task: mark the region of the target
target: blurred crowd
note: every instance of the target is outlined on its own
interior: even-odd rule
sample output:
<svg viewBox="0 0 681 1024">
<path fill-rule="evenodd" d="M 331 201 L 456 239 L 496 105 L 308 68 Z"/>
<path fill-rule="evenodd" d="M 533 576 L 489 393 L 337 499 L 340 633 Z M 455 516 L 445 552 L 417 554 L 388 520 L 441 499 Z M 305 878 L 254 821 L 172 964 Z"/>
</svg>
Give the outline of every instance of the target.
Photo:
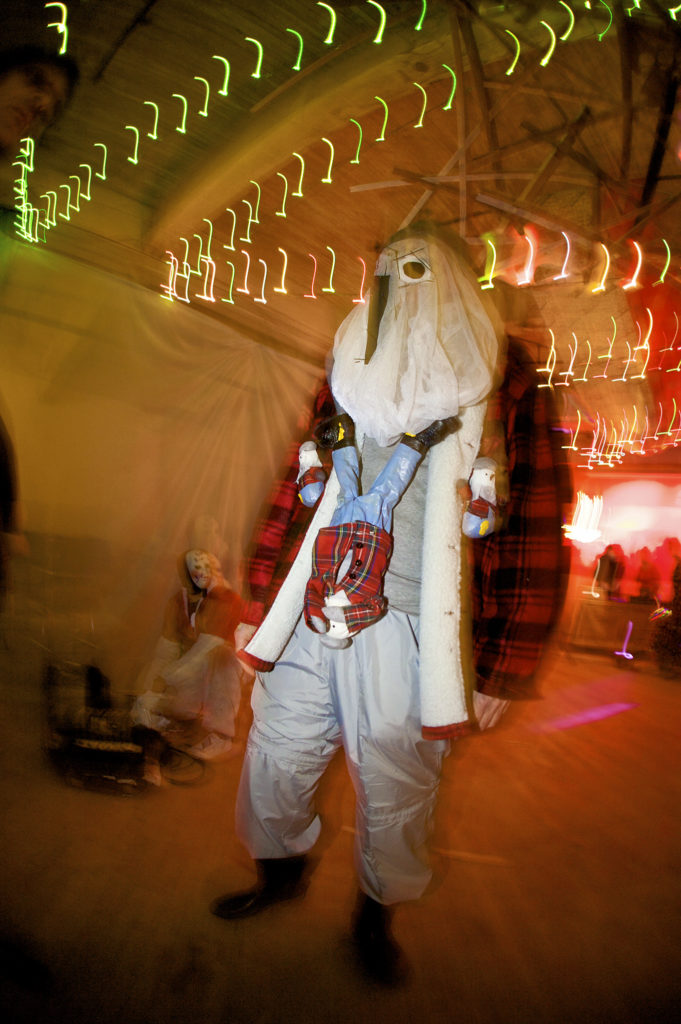
<svg viewBox="0 0 681 1024">
<path fill-rule="evenodd" d="M 620 544 L 608 544 L 592 563 L 590 568 L 594 588 L 610 600 L 669 605 L 674 599 L 674 575 L 681 561 L 681 543 L 678 538 L 668 537 L 652 550 L 646 545 L 627 556 Z"/>
</svg>

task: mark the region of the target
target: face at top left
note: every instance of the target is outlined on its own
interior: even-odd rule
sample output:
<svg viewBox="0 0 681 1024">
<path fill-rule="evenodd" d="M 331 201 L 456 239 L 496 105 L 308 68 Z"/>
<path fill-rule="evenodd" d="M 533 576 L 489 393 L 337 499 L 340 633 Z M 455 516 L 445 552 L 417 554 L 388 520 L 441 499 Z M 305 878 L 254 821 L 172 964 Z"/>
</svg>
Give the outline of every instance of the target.
<svg viewBox="0 0 681 1024">
<path fill-rule="evenodd" d="M 65 73 L 58 68 L 49 64 L 35 63 L 12 69 L 0 78 L 0 153 L 11 157 L 17 154 L 22 139 L 29 136 L 37 141 L 46 129 L 56 118 L 66 103 L 68 96 L 68 82 Z"/>
</svg>

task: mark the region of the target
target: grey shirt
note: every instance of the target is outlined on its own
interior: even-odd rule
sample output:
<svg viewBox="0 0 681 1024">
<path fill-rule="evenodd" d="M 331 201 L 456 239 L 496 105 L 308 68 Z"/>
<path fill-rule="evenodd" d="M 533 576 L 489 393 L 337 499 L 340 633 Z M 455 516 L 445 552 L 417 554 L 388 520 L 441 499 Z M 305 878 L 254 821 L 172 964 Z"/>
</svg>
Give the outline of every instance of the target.
<svg viewBox="0 0 681 1024">
<path fill-rule="evenodd" d="M 390 607 L 411 614 L 419 614 L 424 512 L 427 483 L 428 454 L 426 454 L 409 485 L 395 508 L 393 518 L 393 550 L 385 578 L 384 591 Z M 366 437 L 361 452 L 361 484 L 363 493 L 368 490 L 394 451 L 396 447 L 382 448 L 373 439 Z"/>
</svg>

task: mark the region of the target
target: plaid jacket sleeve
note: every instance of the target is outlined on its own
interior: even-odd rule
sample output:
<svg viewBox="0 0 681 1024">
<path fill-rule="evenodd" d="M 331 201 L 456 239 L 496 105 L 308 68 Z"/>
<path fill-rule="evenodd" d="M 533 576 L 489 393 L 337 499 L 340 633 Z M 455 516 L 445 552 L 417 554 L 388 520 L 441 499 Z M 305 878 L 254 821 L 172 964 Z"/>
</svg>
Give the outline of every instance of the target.
<svg viewBox="0 0 681 1024">
<path fill-rule="evenodd" d="M 288 450 L 282 470 L 257 521 L 245 566 L 245 578 L 248 596 L 241 621 L 258 626 L 272 602 L 294 559 L 314 510 L 305 508 L 298 496 L 297 476 L 299 471 L 298 452 L 301 441 L 309 438 L 318 423 L 334 414 L 336 410 L 329 386 L 326 380 L 314 401 L 307 430 Z"/>
<path fill-rule="evenodd" d="M 509 496 L 502 529 L 485 539 L 472 541 L 473 577 L 474 658 L 478 691 L 501 698 L 518 698 L 534 696 L 534 677 L 544 646 L 560 614 L 569 565 L 569 548 L 562 531 L 563 515 L 571 495 L 568 469 L 557 438 L 549 389 L 538 389 L 533 367 L 526 364 L 516 350 L 510 348 L 504 382 L 500 390 L 498 413 L 504 429 L 508 467 Z"/>
</svg>

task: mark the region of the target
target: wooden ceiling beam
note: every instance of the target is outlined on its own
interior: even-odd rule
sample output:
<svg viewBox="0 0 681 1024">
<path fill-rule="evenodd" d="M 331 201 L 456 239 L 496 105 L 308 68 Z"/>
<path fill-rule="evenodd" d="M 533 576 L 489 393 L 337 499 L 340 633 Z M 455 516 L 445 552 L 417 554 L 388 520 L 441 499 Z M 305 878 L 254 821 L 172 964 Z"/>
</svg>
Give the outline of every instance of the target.
<svg viewBox="0 0 681 1024">
<path fill-rule="evenodd" d="M 655 137 L 640 201 L 640 207 L 644 208 L 649 206 L 656 190 L 662 165 L 667 147 L 681 77 L 675 61 L 668 71 L 661 106 L 659 112 Z"/>
<path fill-rule="evenodd" d="M 674 195 L 645 207 L 640 207 L 634 212 L 630 212 L 628 216 L 619 216 L 617 220 L 604 226 L 604 232 L 613 232 L 626 224 L 626 228 L 614 239 L 615 244 L 619 244 L 624 239 L 640 232 L 651 219 L 659 217 L 681 200 L 681 190 Z"/>
<path fill-rule="evenodd" d="M 371 49 L 372 62 L 368 60 L 366 39 L 339 54 L 333 62 L 321 61 L 314 73 L 298 79 L 285 91 L 279 90 L 275 100 L 261 104 L 203 160 L 194 173 L 186 174 L 174 193 L 170 192 L 159 206 L 144 240 L 145 245 L 156 247 L 181 234 L 184 226 L 221 212 L 249 179 L 263 180 L 291 158 L 293 131 L 298 149 L 303 151 L 322 137 L 347 124 L 346 112 L 368 107 L 380 83 L 422 59 L 431 64 L 449 57 L 441 22 L 434 19 L 428 35 L 425 31 L 415 45 L 411 28 L 399 28 L 387 35 L 381 47 Z M 292 109 L 296 114 L 293 128 L 291 115 Z"/>
<path fill-rule="evenodd" d="M 531 125 L 529 132 L 526 123 L 521 124 L 528 133 L 525 137 L 500 148 L 499 153 L 502 158 L 535 147 L 544 143 L 554 143 L 556 137 L 565 132 L 567 122 L 563 122 L 549 129 L 540 130 Z M 596 115 L 592 110 L 589 127 L 593 128 L 597 126 L 619 118 L 620 111 L 611 109 Z M 478 168 L 487 166 L 490 161 L 490 154 L 484 154 L 474 158 L 470 162 L 470 168 Z M 593 160 L 587 169 L 594 174 Z M 585 156 L 586 160 L 591 159 Z"/>
<path fill-rule="evenodd" d="M 490 193 L 479 193 L 475 195 L 476 202 L 507 214 L 511 217 L 529 221 L 547 229 L 559 233 L 564 231 L 574 237 L 590 243 L 600 242 L 600 235 L 591 230 L 559 216 L 548 216 L 540 209 L 534 207 L 526 202 L 520 204 Z"/>
<path fill-rule="evenodd" d="M 462 234 L 466 236 L 467 210 L 467 197 L 466 174 L 468 154 L 468 148 L 464 146 L 461 150 L 459 162 L 459 221 L 462 226 Z M 458 18 L 450 17 L 450 22 L 454 53 L 454 65 L 457 78 L 463 85 L 464 79 L 464 65 L 462 45 L 462 38 L 459 28 Z M 468 136 L 468 124 L 466 90 L 462 87 L 461 94 L 461 100 L 457 106 L 457 137 L 460 141 Z"/>
<path fill-rule="evenodd" d="M 129 37 L 137 28 L 137 27 L 146 23 L 148 15 L 157 2 L 157 0 L 146 0 L 143 6 L 127 25 L 109 49 L 103 59 L 93 76 L 92 81 L 96 82 L 101 79 L 106 69 Z"/>
<path fill-rule="evenodd" d="M 607 184 L 613 188 L 622 187 L 618 181 L 614 179 L 605 171 L 591 158 L 575 150 L 567 139 L 553 143 L 557 152 L 579 164 L 588 170 L 600 181 Z M 542 134 L 528 122 L 522 122 L 522 127 L 532 135 L 539 138 Z"/>
<path fill-rule="evenodd" d="M 439 172 L 439 176 L 448 175 L 461 160 L 475 140 L 479 137 L 482 127 L 479 120 L 460 144 L 456 151 Z M 518 78 L 509 92 L 505 92 L 503 96 L 495 103 L 490 112 L 490 117 L 497 117 L 501 112 L 517 95 L 519 90 L 526 81 L 536 73 L 536 69 L 531 68 L 525 70 Z M 432 189 L 423 195 L 409 212 L 400 225 L 401 229 L 408 226 L 417 216 L 432 194 Z"/>
<path fill-rule="evenodd" d="M 625 17 L 622 11 L 617 11 L 617 33 L 619 45 L 622 106 L 622 134 L 620 164 L 620 175 L 623 180 L 628 179 L 631 157 L 631 152 L 634 112 L 633 105 L 632 71 L 634 60 L 631 20 Z"/>
<path fill-rule="evenodd" d="M 603 104 L 607 109 L 612 109 L 612 98 L 602 91 L 599 93 L 583 91 L 579 93 L 566 91 L 555 87 L 550 84 L 533 85 L 527 84 L 523 85 L 521 91 L 529 95 L 537 95 L 543 98 L 550 97 L 560 100 L 587 103 L 593 108 Z M 514 84 L 510 79 L 500 80 L 486 79 L 485 88 L 489 91 L 495 90 L 499 91 L 511 88 Z M 622 113 L 618 105 L 617 110 L 618 114 Z"/>
<path fill-rule="evenodd" d="M 568 125 L 561 138 L 552 145 L 553 152 L 549 153 L 535 175 L 534 179 L 525 186 L 518 197 L 521 203 L 530 198 L 545 187 L 552 176 L 554 171 L 563 160 L 565 156 L 565 147 L 572 145 L 589 122 L 591 117 L 590 109 L 585 106 L 577 118 Z"/>
<path fill-rule="evenodd" d="M 418 183 L 425 186 L 431 186 L 435 189 L 441 188 L 458 191 L 460 177 L 456 176 L 420 174 L 403 168 L 395 167 L 394 172 L 399 175 L 401 180 L 395 180 L 366 184 L 352 187 L 351 191 L 365 191 L 373 189 L 395 187 Z M 500 176 L 509 181 L 518 180 L 534 180 L 537 170 L 527 171 L 502 171 Z M 589 187 L 593 186 L 593 179 L 561 176 L 554 176 L 553 180 L 558 181 L 576 186 Z M 467 182 L 472 183 L 496 178 L 498 173 L 494 171 L 482 172 L 473 172 L 469 170 L 466 177 Z"/>
<path fill-rule="evenodd" d="M 479 110 L 479 115 L 483 123 L 488 146 L 494 168 L 500 172 L 502 168 L 499 158 L 499 142 L 495 121 L 491 114 L 490 102 L 486 91 L 482 63 L 470 19 L 462 18 L 459 23 L 461 34 L 466 50 L 470 64 L 473 88 Z"/>
</svg>

